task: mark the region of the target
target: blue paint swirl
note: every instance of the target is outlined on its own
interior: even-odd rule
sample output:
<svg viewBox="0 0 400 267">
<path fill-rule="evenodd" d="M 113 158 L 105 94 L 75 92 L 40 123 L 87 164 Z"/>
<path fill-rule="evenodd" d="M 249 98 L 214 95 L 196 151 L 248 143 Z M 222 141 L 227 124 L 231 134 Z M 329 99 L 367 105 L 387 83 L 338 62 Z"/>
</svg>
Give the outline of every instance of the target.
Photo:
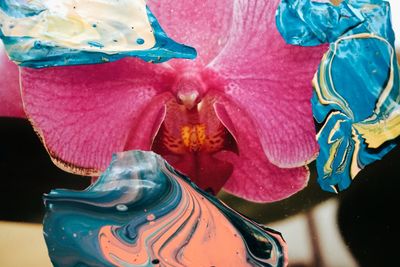
<svg viewBox="0 0 400 267">
<path fill-rule="evenodd" d="M 277 26 L 284 39 L 290 44 L 306 46 L 312 46 L 329 42 L 329 49 L 323 57 L 313 81 L 314 91 L 312 102 L 314 116 L 320 128 L 317 138 L 321 151 L 317 159 L 318 182 L 325 191 L 336 192 L 346 189 L 359 171 L 369 164 L 380 159 L 396 146 L 396 139 L 400 134 L 400 102 L 399 71 L 394 48 L 394 37 L 390 17 L 390 6 L 388 2 L 376 0 L 372 1 L 344 1 L 337 6 L 326 2 L 283 0 L 277 12 Z"/>
<path fill-rule="evenodd" d="M 143 0 L 115 1 L 106 3 L 102 1 L 89 1 L 85 0 L 77 2 L 62 0 L 55 2 L 51 0 L 34 1 L 28 3 L 23 0 L 8 0 L 0 2 L 0 37 L 3 41 L 7 52 L 12 60 L 21 66 L 36 68 L 71 65 L 104 63 L 118 60 L 125 57 L 138 57 L 149 62 L 158 63 L 166 61 L 172 58 L 183 58 L 192 59 L 196 57 L 195 49 L 178 43 L 168 37 L 156 19 Z M 131 15 L 129 11 L 136 12 Z"/>
<path fill-rule="evenodd" d="M 193 266 L 193 262 L 200 266 L 221 266 L 221 261 L 229 263 L 233 262 L 237 266 L 286 266 L 287 261 L 285 244 L 279 233 L 259 225 L 240 215 L 212 196 L 202 191 L 187 178 L 178 173 L 159 156 L 151 152 L 131 151 L 116 154 L 108 168 L 96 182 L 84 191 L 54 190 L 44 197 L 47 212 L 44 221 L 44 234 L 51 260 L 54 266 L 152 266 L 158 263 L 162 266 Z"/>
</svg>

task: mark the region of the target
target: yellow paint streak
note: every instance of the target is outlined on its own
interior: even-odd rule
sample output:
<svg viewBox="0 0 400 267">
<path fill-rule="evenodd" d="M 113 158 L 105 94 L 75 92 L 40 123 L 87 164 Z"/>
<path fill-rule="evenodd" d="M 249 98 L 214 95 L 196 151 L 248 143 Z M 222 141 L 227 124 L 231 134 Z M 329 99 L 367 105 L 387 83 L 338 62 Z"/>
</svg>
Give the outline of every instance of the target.
<svg viewBox="0 0 400 267">
<path fill-rule="evenodd" d="M 387 108 L 386 116 L 387 118 L 383 120 L 378 120 L 378 116 L 381 112 L 382 107 L 389 97 L 392 90 L 397 90 L 394 86 L 394 64 L 397 64 L 394 49 L 388 41 L 384 38 L 375 34 L 369 33 L 359 33 L 353 35 L 345 36 L 338 39 L 334 44 L 334 49 L 323 56 L 322 62 L 326 62 L 320 66 L 319 75 L 316 74 L 313 79 L 313 86 L 320 102 L 325 105 L 336 104 L 342 108 L 351 119 L 353 115 L 345 100 L 336 92 L 333 81 L 331 71 L 332 67 L 332 63 L 336 55 L 337 48 L 340 42 L 353 39 L 376 39 L 383 42 L 387 45 L 391 59 L 390 62 L 390 70 L 388 80 L 379 97 L 373 113 L 370 117 L 363 121 L 355 124 L 353 126 L 365 139 L 366 142 L 370 148 L 377 148 L 388 140 L 396 138 L 400 133 L 400 107 L 395 103 L 388 107 Z M 325 79 L 327 73 L 328 80 Z M 330 83 L 332 88 L 328 88 Z M 396 103 L 400 100 L 396 99 Z"/>
<path fill-rule="evenodd" d="M 205 143 L 206 139 L 206 126 L 203 124 L 197 124 L 195 125 L 185 125 L 181 127 L 181 136 L 182 142 L 186 148 L 187 148 L 191 151 L 199 151 Z"/>
<path fill-rule="evenodd" d="M 327 105 L 332 104 L 336 104 L 340 106 L 346 113 L 349 117 L 353 118 L 353 113 L 345 100 L 336 91 L 331 73 L 333 61 L 336 55 L 338 45 L 341 40 L 340 39 L 334 43 L 334 49 L 325 53 L 321 61 L 322 63 L 319 70 L 319 75 L 315 74 L 312 82 L 316 93 L 321 104 Z M 325 73 L 328 73 L 328 81 L 325 79 L 326 75 Z M 329 84 L 331 87 L 330 89 Z"/>
<path fill-rule="evenodd" d="M 330 186 L 334 191 L 337 195 L 339 193 L 335 186 L 334 185 L 330 185 Z"/>
<path fill-rule="evenodd" d="M 382 120 L 376 121 L 375 123 L 369 124 L 363 123 L 365 122 L 356 123 L 352 126 L 362 135 L 369 148 L 377 148 L 385 142 L 389 140 L 393 139 L 400 135 L 400 106 L 395 111 L 391 113 L 389 118 Z"/>
<path fill-rule="evenodd" d="M 332 145 L 329 152 L 329 157 L 326 162 L 324 166 L 324 173 L 329 174 L 329 176 L 332 172 L 332 168 L 333 160 L 334 160 L 337 153 L 338 147 L 340 146 L 341 142 L 340 140 L 337 141 L 332 143 Z"/>
<path fill-rule="evenodd" d="M 336 158 L 338 149 L 342 143 L 343 139 L 344 138 L 334 140 L 333 137 L 336 132 L 340 130 L 340 124 L 345 121 L 343 120 L 338 120 L 335 124 L 333 128 L 331 130 L 328 137 L 327 143 L 331 145 L 329 152 L 329 156 L 323 168 L 324 168 L 324 173 L 328 174 L 329 176 L 333 172 L 332 168 L 334 159 Z M 317 135 L 317 139 L 319 139 L 320 135 L 323 131 L 327 124 L 325 124 L 321 129 Z M 333 116 L 340 113 L 338 112 L 334 112 L 329 115 L 329 116 L 327 120 L 328 122 L 330 120 L 332 116 Z M 345 158 L 342 158 L 342 163 L 344 162 Z"/>
<path fill-rule="evenodd" d="M 354 152 L 353 152 L 351 164 L 350 169 L 350 173 L 351 179 L 354 179 L 356 176 L 361 170 L 361 169 L 358 164 L 358 157 L 360 149 L 360 142 L 358 138 L 358 136 L 354 128 L 352 128 L 352 133 L 353 139 L 355 143 Z"/>
<path fill-rule="evenodd" d="M 394 78 L 394 64 L 396 63 L 394 49 L 386 39 L 371 33 L 361 33 L 342 37 L 335 41 L 332 51 L 325 53 L 321 61 L 326 63 L 320 65 L 319 75 L 316 74 L 313 79 L 313 85 L 321 104 L 327 105 L 332 104 L 337 104 L 343 109 L 350 118 L 353 118 L 353 113 L 344 99 L 336 92 L 332 76 L 332 67 L 333 61 L 336 55 L 339 43 L 347 40 L 358 39 L 376 39 L 385 43 L 388 47 L 391 58 L 390 67 L 389 79 L 379 98 L 375 108 L 375 114 L 379 114 L 381 108 L 393 88 Z M 376 119 L 376 115 L 374 115 L 368 119 L 368 121 Z M 328 80 L 325 79 L 327 72 Z M 328 88 L 330 84 L 332 88 Z"/>
</svg>

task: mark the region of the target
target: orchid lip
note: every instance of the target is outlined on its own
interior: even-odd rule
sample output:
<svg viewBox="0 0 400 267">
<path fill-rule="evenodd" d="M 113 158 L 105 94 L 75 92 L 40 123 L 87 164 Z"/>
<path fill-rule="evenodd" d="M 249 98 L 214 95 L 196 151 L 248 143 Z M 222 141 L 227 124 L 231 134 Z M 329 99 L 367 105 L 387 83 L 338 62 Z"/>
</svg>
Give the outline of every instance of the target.
<svg viewBox="0 0 400 267">
<path fill-rule="evenodd" d="M 201 101 L 190 109 L 185 105 L 178 102 L 175 98 L 171 98 L 166 105 L 166 116 L 154 138 L 151 146 L 151 150 L 161 155 L 175 168 L 186 175 L 200 187 L 211 192 L 218 193 L 233 172 L 233 163 L 227 160 L 220 159 L 216 156 L 219 152 L 228 151 L 238 155 L 239 153 L 238 145 L 234 136 L 224 125 L 215 113 L 213 104 L 219 100 L 214 96 L 206 95 Z"/>
<path fill-rule="evenodd" d="M 218 135 L 224 135 L 224 143 L 220 145 L 220 149 L 211 149 L 207 147 L 201 147 L 197 149 L 192 149 L 187 145 L 185 152 L 191 152 L 204 151 L 210 153 L 216 153 L 223 150 L 231 151 L 238 155 L 239 155 L 239 151 L 236 138 L 234 134 L 234 130 L 229 127 L 231 123 L 223 121 L 224 118 L 219 117 L 214 110 L 214 105 L 212 105 L 218 101 L 215 98 L 207 95 L 207 96 L 197 103 L 193 105 L 193 107 L 188 108 L 188 103 L 183 103 L 172 98 L 166 106 L 166 112 L 172 114 L 173 112 L 174 119 L 185 121 L 181 123 L 174 129 L 180 131 L 181 136 L 176 136 L 176 142 L 185 146 L 185 142 L 189 142 L 181 131 L 189 130 L 198 131 L 200 132 L 196 134 L 205 134 L 205 138 L 210 138 L 211 133 L 204 133 L 201 131 L 207 131 L 211 126 L 207 123 L 218 123 L 222 129 Z M 162 142 L 159 139 L 165 129 L 166 125 L 165 120 L 168 120 L 168 116 L 165 116 L 162 123 L 155 133 L 151 146 L 151 150 L 154 150 L 158 145 L 157 143 Z M 211 121 L 211 122 L 204 121 L 200 118 L 202 113 L 205 113 L 210 112 L 207 119 Z M 176 113 L 176 108 L 178 108 L 183 114 Z M 194 143 L 198 141 L 203 144 L 203 140 L 192 140 Z M 215 141 L 209 140 L 211 145 L 215 144 Z M 211 104 L 207 103 L 211 101 Z M 173 108 L 170 108 L 172 104 Z M 198 137 L 192 137 L 196 139 Z"/>
</svg>

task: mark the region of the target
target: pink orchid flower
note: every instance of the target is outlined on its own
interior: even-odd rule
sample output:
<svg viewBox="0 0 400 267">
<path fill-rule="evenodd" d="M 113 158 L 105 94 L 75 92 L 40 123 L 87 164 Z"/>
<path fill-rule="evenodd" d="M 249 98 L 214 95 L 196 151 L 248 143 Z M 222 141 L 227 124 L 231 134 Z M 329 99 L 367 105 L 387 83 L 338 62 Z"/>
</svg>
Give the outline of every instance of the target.
<svg viewBox="0 0 400 267">
<path fill-rule="evenodd" d="M 21 68 L 21 97 L 18 88 L 17 69 L 2 56 L 1 69 L 3 76 L 0 94 L 1 100 L 10 99 L 0 109 L 2 115 L 23 116 L 20 97 L 26 114 L 41 138 L 54 162 L 64 170 L 85 175 L 98 175 L 108 165 L 113 152 L 135 149 L 154 150 L 163 156 L 176 168 L 187 175 L 202 188 L 217 193 L 221 188 L 240 197 L 257 202 L 269 202 L 283 199 L 300 190 L 307 184 L 309 173 L 306 164 L 315 158 L 317 150 L 310 100 L 312 92 L 311 81 L 325 47 L 306 48 L 287 45 L 278 33 L 275 24 L 275 13 L 279 0 L 262 1 L 232 0 L 211 1 L 154 0 L 147 3 L 169 36 L 175 40 L 195 47 L 198 52 L 197 60 L 173 60 L 160 64 L 150 64 L 134 58 L 128 58 L 108 64 L 37 69 Z"/>
</svg>

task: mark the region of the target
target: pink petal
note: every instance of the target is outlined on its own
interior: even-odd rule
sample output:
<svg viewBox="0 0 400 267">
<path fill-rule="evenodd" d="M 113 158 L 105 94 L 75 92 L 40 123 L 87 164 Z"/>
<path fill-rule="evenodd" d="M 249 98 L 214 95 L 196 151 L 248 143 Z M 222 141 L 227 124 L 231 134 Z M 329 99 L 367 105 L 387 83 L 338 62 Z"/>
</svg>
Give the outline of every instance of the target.
<svg viewBox="0 0 400 267">
<path fill-rule="evenodd" d="M 235 1 L 235 7 L 234 22 L 227 45 L 214 61 L 208 67 L 223 76 L 226 80 L 224 90 L 233 100 L 250 114 L 254 124 L 252 131 L 257 133 L 261 141 L 264 151 L 271 162 L 281 167 L 291 167 L 302 166 L 314 158 L 317 152 L 317 144 L 315 140 L 315 131 L 312 116 L 310 100 L 312 93 L 311 80 L 326 47 L 305 48 L 287 45 L 279 34 L 276 28 L 274 16 L 279 0 L 271 1 Z"/>
<path fill-rule="evenodd" d="M 262 148 L 252 122 L 249 118 L 246 110 L 232 103 L 228 100 L 221 99 L 215 106 L 216 113 L 223 123 L 231 132 L 235 134 L 239 150 L 239 156 L 233 153 L 225 151 L 219 153 L 217 156 L 220 160 L 232 162 L 234 166 L 232 175 L 224 186 L 226 191 L 245 199 L 256 202 L 272 202 L 286 198 L 304 188 L 307 184 L 309 175 L 309 170 L 305 167 L 290 168 L 288 169 L 280 168 L 269 162 Z"/>
<path fill-rule="evenodd" d="M 232 18 L 233 1 L 229 0 L 203 0 L 199 1 L 189 0 L 150 0 L 147 4 L 155 15 L 165 31 L 171 38 L 179 42 L 195 47 L 198 53 L 198 57 L 195 61 L 203 64 L 207 63 L 217 55 L 226 42 Z M 179 62 L 179 60 L 171 60 L 174 62 Z"/>
<path fill-rule="evenodd" d="M 0 71 L 1 75 L 0 82 L 0 116 L 13 117 L 20 117 L 24 119 L 25 115 L 22 104 L 19 86 L 19 71 L 17 65 L 10 61 L 5 53 L 4 49 L 2 44 L 0 42 Z"/>
<path fill-rule="evenodd" d="M 39 70 L 23 68 L 21 70 L 23 100 L 26 112 L 47 148 L 55 163 L 65 170 L 88 175 L 95 175 L 106 167 L 111 159 L 112 153 L 132 148 L 149 149 L 154 135 L 160 124 L 165 113 L 163 103 L 172 96 L 166 91 L 172 85 L 173 77 L 170 71 L 162 65 L 155 65 L 131 58 L 108 64 L 41 69 Z"/>
</svg>

